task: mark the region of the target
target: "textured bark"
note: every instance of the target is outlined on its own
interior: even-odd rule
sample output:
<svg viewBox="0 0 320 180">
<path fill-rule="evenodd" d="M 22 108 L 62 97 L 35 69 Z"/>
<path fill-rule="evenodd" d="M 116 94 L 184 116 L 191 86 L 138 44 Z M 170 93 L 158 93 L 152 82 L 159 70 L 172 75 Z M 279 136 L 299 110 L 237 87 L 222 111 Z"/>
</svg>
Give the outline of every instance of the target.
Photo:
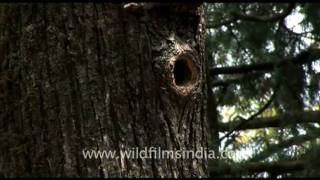
<svg viewBox="0 0 320 180">
<path fill-rule="evenodd" d="M 135 6 L 124 6 L 120 4 L 37 4 L 1 4 L 0 55 L 1 68 L 0 85 L 0 176 L 5 177 L 77 177 L 81 176 L 92 177 L 175 177 L 207 176 L 207 159 L 182 159 L 178 160 L 168 159 L 104 159 L 90 160 L 82 158 L 82 150 L 95 148 L 105 150 L 118 150 L 137 147 L 141 148 L 154 146 L 164 149 L 184 149 L 195 150 L 199 147 L 207 147 L 206 85 L 205 66 L 203 55 L 203 44 L 202 7 L 194 4 L 156 5 L 146 8 Z M 175 67 L 177 60 L 185 61 L 185 66 Z M 179 73 L 184 73 L 179 81 L 179 85 L 176 84 Z"/>
</svg>

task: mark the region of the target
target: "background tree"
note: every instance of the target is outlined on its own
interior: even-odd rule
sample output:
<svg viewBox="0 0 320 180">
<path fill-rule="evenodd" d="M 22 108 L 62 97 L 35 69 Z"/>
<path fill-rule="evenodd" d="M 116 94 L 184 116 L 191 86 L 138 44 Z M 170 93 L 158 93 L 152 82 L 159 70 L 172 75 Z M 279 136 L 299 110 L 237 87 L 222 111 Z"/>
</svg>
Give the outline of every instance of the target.
<svg viewBox="0 0 320 180">
<path fill-rule="evenodd" d="M 235 4 L 207 3 L 206 8 L 207 33 L 206 40 L 206 56 L 208 60 L 210 72 L 210 84 L 215 97 L 210 101 L 216 101 L 219 116 L 210 120 L 214 124 L 213 139 L 219 139 L 220 150 L 234 150 L 238 152 L 238 159 L 221 160 L 218 164 L 221 168 L 211 165 L 211 176 L 289 177 L 319 176 L 319 163 L 313 160 L 318 155 L 319 141 L 320 101 L 319 96 L 320 82 L 320 48 L 318 43 L 320 36 L 320 4 L 298 3 L 287 4 L 271 3 L 239 3 Z M 251 155 L 247 157 L 239 157 L 247 152 Z M 212 146 L 216 145 L 216 141 L 211 141 Z M 211 108 L 208 112 L 216 110 Z M 296 22 L 294 28 L 292 22 Z M 220 133 L 216 132 L 217 128 Z"/>
<path fill-rule="evenodd" d="M 77 177 L 81 176 L 90 177 L 189 177 L 194 176 L 201 177 L 207 175 L 207 161 L 203 159 L 121 159 L 84 159 L 82 150 L 87 149 L 116 150 L 117 152 L 131 148 L 158 147 L 167 150 L 184 149 L 195 150 L 199 147 L 207 147 L 206 82 L 206 64 L 204 60 L 203 21 L 203 9 L 201 4 L 115 3 L 83 4 L 79 3 L 53 4 L 34 3 L 32 4 L 0 4 L 0 11 L 0 133 L 0 177 Z"/>
</svg>

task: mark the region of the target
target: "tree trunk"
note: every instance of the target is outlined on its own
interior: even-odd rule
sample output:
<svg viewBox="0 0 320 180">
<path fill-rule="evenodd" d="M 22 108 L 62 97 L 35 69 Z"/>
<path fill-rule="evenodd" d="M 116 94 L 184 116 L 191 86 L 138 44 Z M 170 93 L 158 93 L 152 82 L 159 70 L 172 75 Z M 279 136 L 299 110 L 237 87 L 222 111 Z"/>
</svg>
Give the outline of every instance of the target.
<svg viewBox="0 0 320 180">
<path fill-rule="evenodd" d="M 1 70 L 0 75 L 0 177 L 59 177 L 63 176 L 72 177 L 176 177 L 207 176 L 207 159 L 157 159 L 129 158 L 109 159 L 105 158 L 87 159 L 83 158 L 83 150 L 97 149 L 118 151 L 135 148 L 158 147 L 164 150 L 184 149 L 196 150 L 200 147 L 207 148 L 206 81 L 206 70 L 203 53 L 203 33 L 202 6 L 197 4 L 126 4 L 42 4 L 1 4 L 0 55 Z"/>
</svg>

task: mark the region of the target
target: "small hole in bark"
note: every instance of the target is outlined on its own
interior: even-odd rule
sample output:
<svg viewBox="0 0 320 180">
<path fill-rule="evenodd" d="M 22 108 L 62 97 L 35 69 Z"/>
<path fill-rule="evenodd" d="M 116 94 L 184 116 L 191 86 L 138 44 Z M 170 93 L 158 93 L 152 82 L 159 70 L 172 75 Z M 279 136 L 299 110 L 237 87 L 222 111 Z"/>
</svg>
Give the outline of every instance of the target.
<svg viewBox="0 0 320 180">
<path fill-rule="evenodd" d="M 195 80 L 196 74 L 196 69 L 194 64 L 191 59 L 183 57 L 181 57 L 177 59 L 174 64 L 173 71 L 175 84 L 178 86 L 183 86 L 187 84 L 191 83 Z"/>
</svg>

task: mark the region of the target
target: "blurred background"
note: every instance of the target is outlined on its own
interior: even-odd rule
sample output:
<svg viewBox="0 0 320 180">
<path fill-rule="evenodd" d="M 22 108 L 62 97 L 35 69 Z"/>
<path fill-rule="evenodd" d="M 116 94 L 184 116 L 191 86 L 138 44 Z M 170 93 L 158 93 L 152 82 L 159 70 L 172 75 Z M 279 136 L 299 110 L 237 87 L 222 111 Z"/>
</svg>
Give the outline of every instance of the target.
<svg viewBox="0 0 320 180">
<path fill-rule="evenodd" d="M 231 159 L 214 161 L 210 163 L 210 176 L 237 177 L 312 177 L 320 176 L 320 163 L 318 159 L 320 151 L 319 141 L 320 131 L 319 127 L 320 115 L 320 62 L 319 45 L 320 31 L 320 4 L 300 3 L 291 4 L 271 3 L 206 3 L 205 7 L 206 15 L 206 53 L 210 69 L 210 84 L 212 91 L 211 100 L 217 107 L 217 112 L 212 108 L 211 125 L 211 147 L 221 151 L 234 151 L 235 156 Z"/>
</svg>

